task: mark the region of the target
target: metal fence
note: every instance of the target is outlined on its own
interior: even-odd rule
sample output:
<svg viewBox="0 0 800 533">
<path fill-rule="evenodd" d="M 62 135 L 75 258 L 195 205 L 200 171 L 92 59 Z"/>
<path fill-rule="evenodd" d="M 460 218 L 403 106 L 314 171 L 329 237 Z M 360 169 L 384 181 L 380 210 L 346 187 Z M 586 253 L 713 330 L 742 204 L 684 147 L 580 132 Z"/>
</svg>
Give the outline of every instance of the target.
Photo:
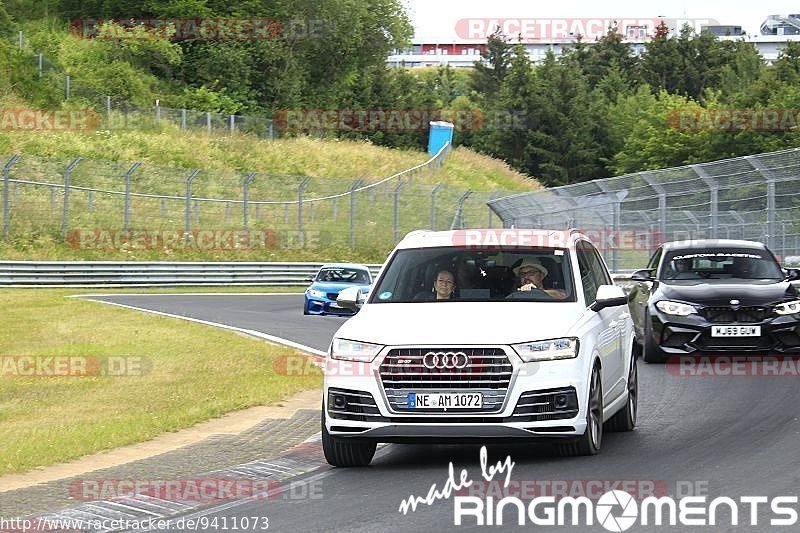
<svg viewBox="0 0 800 533">
<path fill-rule="evenodd" d="M 0 266 L 0 287 L 90 287 L 95 286 L 114 287 L 185 286 L 302 286 L 309 284 L 309 277 L 315 274 L 323 264 L 310 262 L 279 263 L 271 262 L 110 262 L 98 261 L 54 262 L 1 261 Z M 382 264 L 367 265 L 374 278 Z"/>
<path fill-rule="evenodd" d="M 800 255 L 800 148 L 699 164 L 642 172 L 516 195 L 489 201 L 489 205 L 501 219 L 505 227 L 561 228 L 579 228 L 598 238 L 611 271 L 643 267 L 657 242 L 707 238 L 726 238 L 762 241 L 782 258 Z"/>
<path fill-rule="evenodd" d="M 263 138 L 272 139 L 279 137 L 280 133 L 273 120 L 265 117 L 249 115 L 228 114 L 181 108 L 171 108 L 162 106 L 158 103 L 149 107 L 138 106 L 122 101 L 116 101 L 109 96 L 91 94 L 86 97 L 91 106 L 101 111 L 101 128 L 115 131 L 129 129 L 158 128 L 167 123 L 185 130 L 205 131 L 210 134 L 230 134 L 243 133 L 256 135 Z"/>
<path fill-rule="evenodd" d="M 232 252 L 263 248 L 316 248 L 372 246 L 383 248 L 400 240 L 406 232 L 421 228 L 444 229 L 466 225 L 491 226 L 493 217 L 485 202 L 495 193 L 477 193 L 436 182 L 436 176 L 451 148 L 447 145 L 425 162 L 377 181 L 332 179 L 216 170 L 184 169 L 83 159 L 65 160 L 13 155 L 2 160 L 2 239 L 28 243 L 42 236 L 65 241 L 75 247 L 100 250 L 162 247 L 166 240 L 177 238 L 195 239 L 191 246 Z M 246 239 L 260 239 L 231 245 L 232 231 L 247 232 Z"/>
<path fill-rule="evenodd" d="M 15 43 L 19 51 L 29 55 L 31 63 L 35 68 L 41 81 L 59 87 L 66 101 L 78 99 L 97 111 L 102 119 L 101 127 L 108 130 L 137 129 L 171 124 L 185 130 L 201 130 L 210 133 L 247 133 L 270 139 L 278 137 L 279 133 L 272 119 L 263 116 L 231 114 L 197 110 L 165 107 L 158 102 L 151 106 L 140 106 L 100 93 L 94 88 L 78 82 L 58 65 L 51 62 L 42 52 L 36 51 L 35 47 L 20 30 Z"/>
</svg>

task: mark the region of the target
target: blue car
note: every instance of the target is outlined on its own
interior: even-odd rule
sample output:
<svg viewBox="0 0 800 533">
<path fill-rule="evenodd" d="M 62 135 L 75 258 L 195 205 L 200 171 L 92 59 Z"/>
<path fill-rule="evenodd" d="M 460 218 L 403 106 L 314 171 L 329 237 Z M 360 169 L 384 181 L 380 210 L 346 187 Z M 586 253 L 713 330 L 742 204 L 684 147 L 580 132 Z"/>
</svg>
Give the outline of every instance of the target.
<svg viewBox="0 0 800 533">
<path fill-rule="evenodd" d="M 339 292 L 346 288 L 354 286 L 361 287 L 361 292 L 365 294 L 368 292 L 373 280 L 370 271 L 366 266 L 357 264 L 330 264 L 322 266 L 316 275 L 311 278 L 312 284 L 305 290 L 304 315 L 353 315 L 354 311 L 340 307 L 336 302 Z"/>
</svg>

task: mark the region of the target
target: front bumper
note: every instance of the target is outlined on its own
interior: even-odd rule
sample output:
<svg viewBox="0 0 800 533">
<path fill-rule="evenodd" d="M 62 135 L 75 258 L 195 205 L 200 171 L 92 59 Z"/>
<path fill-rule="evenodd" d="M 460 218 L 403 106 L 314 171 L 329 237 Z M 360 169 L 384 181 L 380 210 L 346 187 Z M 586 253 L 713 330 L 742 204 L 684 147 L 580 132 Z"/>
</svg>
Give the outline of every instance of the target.
<svg viewBox="0 0 800 533">
<path fill-rule="evenodd" d="M 398 409 L 397 401 L 389 401 L 379 370 L 385 354 L 381 353 L 374 363 L 357 363 L 329 360 L 326 372 L 324 403 L 326 427 L 330 434 L 341 437 L 376 440 L 382 442 L 460 442 L 498 438 L 517 438 L 553 441 L 580 437 L 586 430 L 587 379 L 580 359 L 523 364 L 515 355 L 508 359 L 514 363 L 511 382 L 498 408 L 444 412 L 416 412 L 410 409 Z M 468 392 L 464 389 L 434 389 L 426 388 L 416 392 Z M 470 392 L 480 390 L 486 398 L 493 398 L 491 391 L 474 388 Z M 413 385 L 401 390 L 413 392 Z M 395 389 L 389 392 L 396 394 L 403 392 Z"/>
<path fill-rule="evenodd" d="M 727 353 L 734 352 L 796 354 L 800 353 L 800 320 L 791 315 L 782 316 L 770 315 L 761 320 L 739 321 L 731 320 L 711 321 L 701 314 L 694 314 L 684 317 L 664 314 L 650 305 L 651 328 L 654 344 L 666 355 L 680 355 L 700 353 Z M 761 334 L 756 337 L 712 337 L 712 327 L 723 325 L 750 326 L 760 326 Z"/>
<path fill-rule="evenodd" d="M 351 316 L 356 313 L 352 310 L 339 307 L 333 300 L 322 298 L 306 297 L 305 298 L 305 307 L 308 314 L 313 315 L 330 315 Z"/>
</svg>

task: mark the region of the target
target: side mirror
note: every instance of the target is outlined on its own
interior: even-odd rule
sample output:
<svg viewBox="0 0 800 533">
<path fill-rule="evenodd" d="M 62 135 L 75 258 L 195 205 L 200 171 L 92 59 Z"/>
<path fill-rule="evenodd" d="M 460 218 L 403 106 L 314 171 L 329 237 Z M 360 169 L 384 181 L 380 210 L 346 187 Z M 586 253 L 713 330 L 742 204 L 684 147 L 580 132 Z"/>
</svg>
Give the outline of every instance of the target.
<svg viewBox="0 0 800 533">
<path fill-rule="evenodd" d="M 313 283 L 315 279 L 315 276 L 313 275 L 309 276 L 308 276 L 307 280 L 309 283 Z"/>
<path fill-rule="evenodd" d="M 590 309 L 597 312 L 607 307 L 616 307 L 628 304 L 629 298 L 622 287 L 614 285 L 601 285 L 598 289 L 595 302 L 590 305 Z"/>
<path fill-rule="evenodd" d="M 787 273 L 786 280 L 789 281 L 795 281 L 799 279 L 800 279 L 800 269 L 792 268 L 786 270 L 786 275 Z"/>
<path fill-rule="evenodd" d="M 354 310 L 358 310 L 365 301 L 365 295 L 361 292 L 360 287 L 353 286 L 344 289 L 340 292 L 337 298 L 337 303 L 343 308 Z"/>
<path fill-rule="evenodd" d="M 654 269 L 643 269 L 635 271 L 631 275 L 631 281 L 637 281 L 642 282 L 655 281 L 654 274 Z"/>
</svg>

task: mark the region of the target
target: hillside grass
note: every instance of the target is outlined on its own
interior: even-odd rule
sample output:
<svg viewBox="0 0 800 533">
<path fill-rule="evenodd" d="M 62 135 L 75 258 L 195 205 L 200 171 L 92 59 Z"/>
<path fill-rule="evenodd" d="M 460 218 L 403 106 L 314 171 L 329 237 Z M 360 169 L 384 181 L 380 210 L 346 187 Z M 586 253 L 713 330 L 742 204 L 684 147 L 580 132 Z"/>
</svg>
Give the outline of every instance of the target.
<svg viewBox="0 0 800 533">
<path fill-rule="evenodd" d="M 203 169 L 193 183 L 192 197 L 242 199 L 242 181 L 249 171 L 258 173 L 250 188 L 250 201 L 280 201 L 286 204 L 249 206 L 250 228 L 270 233 L 269 243 L 251 248 L 131 246 L 115 242 L 110 246 L 78 246 L 65 240 L 59 231 L 63 209 L 63 191 L 32 185 L 21 185 L 13 192 L 10 241 L 0 242 L 0 256 L 12 260 L 246 260 L 278 261 L 329 260 L 381 262 L 399 237 L 411 230 L 430 227 L 432 190 L 443 183 L 435 198 L 435 229 L 449 229 L 459 197 L 468 189 L 475 191 L 463 207 L 467 226 L 485 226 L 490 222 L 486 200 L 510 193 L 540 189 L 540 185 L 502 162 L 460 147 L 451 151 L 441 169 L 416 172 L 401 184 L 395 179 L 355 194 L 355 247 L 350 242 L 350 196 L 314 202 L 310 199 L 347 192 L 357 177 L 364 186 L 425 162 L 430 156 L 420 151 L 388 149 L 364 142 L 302 137 L 268 140 L 245 134 L 223 136 L 181 131 L 167 124 L 151 131 L 101 130 L 90 132 L 0 132 L 0 156 L 21 153 L 23 159 L 11 170 L 11 178 L 50 183 L 63 183 L 63 169 L 74 157 L 84 158 L 72 173 L 71 185 L 114 191 L 124 190 L 123 175 L 133 162 L 143 163 L 132 178 L 132 192 L 175 196 L 173 200 L 133 197 L 130 228 L 182 233 L 186 216 L 186 178 L 193 168 Z M 74 190 L 70 192 L 69 229 L 75 231 L 104 231 L 116 236 L 123 227 L 123 196 Z M 243 228 L 242 203 L 199 202 L 191 207 L 192 228 L 220 231 Z M 298 188 L 303 177 L 310 178 L 304 193 L 303 216 L 304 243 L 299 240 Z M 394 231 L 394 199 L 398 185 L 398 233 Z"/>
<path fill-rule="evenodd" d="M 102 130 L 87 132 L 70 132 L 0 131 L 0 155 L 21 154 L 67 161 L 77 157 L 98 161 L 110 161 L 189 169 L 199 168 L 222 174 L 251 172 L 323 179 L 352 180 L 362 177 L 368 184 L 424 162 L 431 157 L 423 151 L 381 147 L 368 142 L 309 137 L 305 136 L 270 140 L 244 134 L 226 135 L 210 135 L 195 131 L 183 131 L 171 125 L 164 125 L 156 131 Z M 439 173 L 423 177 L 424 181 L 432 183 L 443 181 L 454 187 L 470 188 L 477 191 L 507 190 L 516 191 L 536 190 L 542 187 L 537 182 L 503 162 L 459 146 L 450 155 Z"/>
</svg>

